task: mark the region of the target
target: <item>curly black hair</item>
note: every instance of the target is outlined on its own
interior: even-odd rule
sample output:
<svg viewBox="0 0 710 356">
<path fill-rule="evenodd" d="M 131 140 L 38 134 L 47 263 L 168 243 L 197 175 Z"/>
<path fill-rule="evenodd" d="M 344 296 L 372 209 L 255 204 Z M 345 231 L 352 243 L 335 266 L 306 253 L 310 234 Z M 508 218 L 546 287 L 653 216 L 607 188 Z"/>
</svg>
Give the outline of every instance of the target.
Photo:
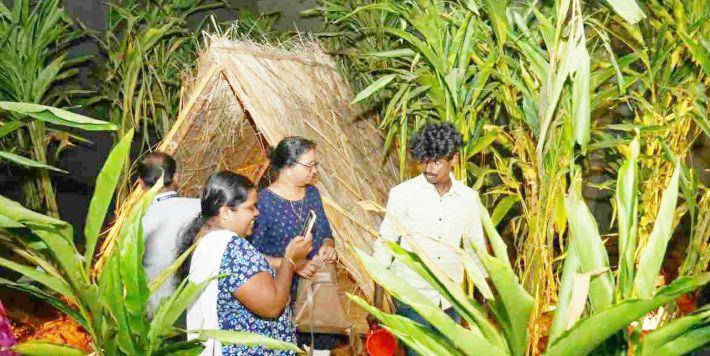
<svg viewBox="0 0 710 356">
<path fill-rule="evenodd" d="M 438 124 L 432 123 L 428 123 L 418 132 L 414 134 L 411 144 L 411 152 L 414 159 L 418 161 L 424 161 L 432 159 L 447 158 L 451 158 L 463 145 L 462 136 L 454 126 L 450 123 L 442 123 Z"/>
</svg>

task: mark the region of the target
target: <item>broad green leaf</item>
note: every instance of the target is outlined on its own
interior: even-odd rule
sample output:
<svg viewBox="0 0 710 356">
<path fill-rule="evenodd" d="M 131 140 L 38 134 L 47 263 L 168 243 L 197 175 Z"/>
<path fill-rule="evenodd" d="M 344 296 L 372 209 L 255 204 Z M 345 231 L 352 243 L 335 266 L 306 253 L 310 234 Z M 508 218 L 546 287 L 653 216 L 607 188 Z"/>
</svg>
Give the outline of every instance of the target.
<svg viewBox="0 0 710 356">
<path fill-rule="evenodd" d="M 485 339 L 477 329 L 467 330 L 455 322 L 445 313 L 417 290 L 388 269 L 380 265 L 375 259 L 358 249 L 354 249 L 368 273 L 375 281 L 379 285 L 386 289 L 391 295 L 406 304 L 412 307 L 415 311 L 436 328 L 451 341 L 451 343 L 461 350 L 467 350 L 471 351 L 485 349 L 498 351 L 493 353 L 503 355 L 503 352 L 492 345 Z M 467 351 L 466 354 L 472 354 Z"/>
<path fill-rule="evenodd" d="M 201 284 L 190 283 L 186 278 L 177 289 L 173 295 L 165 299 L 160 303 L 153 316 L 148 335 L 148 340 L 154 348 L 161 340 L 160 338 L 166 336 L 171 331 L 174 324 L 197 296 L 202 292 L 207 285 L 213 279 L 209 279 Z"/>
<path fill-rule="evenodd" d="M 354 301 L 367 312 L 379 320 L 382 325 L 397 338 L 405 343 L 420 354 L 425 355 L 450 356 L 459 355 L 461 353 L 447 343 L 442 338 L 423 326 L 405 317 L 385 313 L 371 306 L 360 297 L 348 294 L 349 298 Z M 486 350 L 480 350 L 482 353 Z"/>
<path fill-rule="evenodd" d="M 6 122 L 1 126 L 0 127 L 0 138 L 1 138 L 11 133 L 20 128 L 24 125 L 22 122 L 18 121 L 8 121 L 10 122 Z"/>
<path fill-rule="evenodd" d="M 488 133 L 482 137 L 475 141 L 475 143 L 467 153 L 467 156 L 470 158 L 487 148 L 490 144 L 496 140 L 500 133 L 501 132 L 497 129 Z"/>
<path fill-rule="evenodd" d="M 410 49 L 405 48 L 403 49 L 399 49 L 384 51 L 371 52 L 367 52 L 362 55 L 366 56 L 386 58 L 415 57 L 415 52 Z"/>
<path fill-rule="evenodd" d="M 72 307 L 68 305 L 62 300 L 48 293 L 33 285 L 14 282 L 4 278 L 0 277 L 0 284 L 13 289 L 30 294 L 39 299 L 42 300 L 68 316 L 86 329 L 89 327 L 86 319 L 81 315 Z"/>
<path fill-rule="evenodd" d="M 351 103 L 354 104 L 366 99 L 376 92 L 383 88 L 393 80 L 397 76 L 394 74 L 390 74 L 392 75 L 387 75 L 380 78 L 358 93 Z"/>
<path fill-rule="evenodd" d="M 96 184 L 87 215 L 84 232 L 86 240 L 85 262 L 87 274 L 90 271 L 99 234 L 104 224 L 105 218 L 119 181 L 120 180 L 124 162 L 130 158 L 130 149 L 134 132 L 131 128 L 111 151 L 102 168 L 96 180 Z"/>
<path fill-rule="evenodd" d="M 485 231 L 487 239 L 491 246 L 494 252 L 494 255 L 500 260 L 504 262 L 509 266 L 511 266 L 507 250 L 507 246 L 498 233 L 484 204 L 478 199 L 481 222 Z"/>
<path fill-rule="evenodd" d="M 122 227 L 116 242 L 117 249 L 113 249 L 118 254 L 120 267 L 119 272 L 124 289 L 132 293 L 126 293 L 122 299 L 125 306 L 128 324 L 130 325 L 130 330 L 141 335 L 148 335 L 148 325 L 145 321 L 146 315 L 145 309 L 149 298 L 149 290 L 147 284 L 146 275 L 142 264 L 144 243 L 143 236 L 142 221 L 143 215 L 157 193 L 163 186 L 162 176 L 157 183 L 143 195 L 138 203 L 134 205 Z"/>
<path fill-rule="evenodd" d="M 191 341 L 184 341 L 180 342 L 168 343 L 164 346 L 153 353 L 152 356 L 198 356 L 205 348 L 201 341 L 197 340 L 193 340 Z"/>
<path fill-rule="evenodd" d="M 638 133 L 630 145 L 630 155 L 624 162 L 618 172 L 617 188 L 615 197 L 617 213 L 619 237 L 619 276 L 618 274 L 620 294 L 623 299 L 630 297 L 632 292 L 635 266 L 635 262 L 634 255 L 636 250 L 638 218 L 638 202 L 637 181 L 638 171 L 637 164 L 640 148 Z"/>
<path fill-rule="evenodd" d="M 705 72 L 707 76 L 710 76 L 710 50 L 700 44 L 696 42 L 694 38 L 682 32 L 679 32 L 680 37 L 686 45 L 688 49 L 691 54 L 694 61 L 698 63 Z"/>
<path fill-rule="evenodd" d="M 506 9 L 508 5 L 508 0 L 484 0 L 484 4 L 488 14 L 488 16 L 491 21 L 493 29 L 496 35 L 497 41 L 500 48 L 505 47 L 508 24 L 506 14 Z"/>
<path fill-rule="evenodd" d="M 668 185 L 664 191 L 658 213 L 652 230 L 648 238 L 647 244 L 643 248 L 640 254 L 638 266 L 634 282 L 635 291 L 638 296 L 644 298 L 650 298 L 653 294 L 654 286 L 662 265 L 668 243 L 672 235 L 673 224 L 678 195 L 679 181 L 680 170 L 681 170 L 680 164 L 676 164 L 673 174 Z"/>
<path fill-rule="evenodd" d="M 79 356 L 86 355 L 83 351 L 64 345 L 51 343 L 39 340 L 33 340 L 14 346 L 12 350 L 23 355 L 32 356 L 44 356 L 48 355 L 57 356 Z"/>
<path fill-rule="evenodd" d="M 39 120 L 59 125 L 78 128 L 90 131 L 111 131 L 116 130 L 116 125 L 103 121 L 94 119 L 58 108 L 30 103 L 10 102 L 0 101 L 0 109 L 23 115 L 27 115 Z"/>
<path fill-rule="evenodd" d="M 652 299 L 631 299 L 612 306 L 600 311 L 585 319 L 580 320 L 573 328 L 562 334 L 556 341 L 548 346 L 545 356 L 587 354 L 611 336 L 624 328 L 630 323 L 640 318 L 649 312 L 690 292 L 704 285 L 710 281 L 710 273 L 706 273 L 693 277 L 683 277 L 679 278 L 669 285 L 663 288 Z"/>
<path fill-rule="evenodd" d="M 616 13 L 620 15 L 626 21 L 631 24 L 635 24 L 646 17 L 642 10 L 637 3 L 636 0 L 607 0 Z"/>
<path fill-rule="evenodd" d="M 175 275 L 177 271 L 187 258 L 191 256 L 191 254 L 197 246 L 197 243 L 194 243 L 193 245 L 179 256 L 174 263 L 164 270 L 153 280 L 149 282 L 149 289 L 151 295 L 156 291 L 167 281 L 173 276 Z"/>
<path fill-rule="evenodd" d="M 606 249 L 600 237 L 595 220 L 574 184 L 569 189 L 565 205 L 571 237 L 570 248 L 574 248 L 580 260 L 580 272 L 585 273 L 610 267 Z M 606 308 L 612 303 L 614 287 L 611 272 L 607 272 L 591 280 L 589 297 L 594 313 Z"/>
<path fill-rule="evenodd" d="M 459 314 L 473 327 L 477 327 L 490 344 L 499 349 L 506 349 L 505 341 L 499 332 L 487 318 L 484 311 L 478 306 L 476 302 L 465 294 L 460 284 L 455 283 L 442 272 L 432 269 L 434 262 L 430 260 L 427 262 L 415 253 L 407 251 L 397 244 L 389 241 L 388 246 L 393 256 L 398 260 L 420 275 L 425 280 L 445 298 L 449 301 Z M 416 243 L 412 244 L 411 237 L 408 242 L 416 249 Z"/>
<path fill-rule="evenodd" d="M 484 251 L 477 250 L 480 259 L 485 267 L 492 282 L 496 289 L 498 294 L 496 299 L 490 303 L 492 310 L 496 316 L 497 321 L 501 324 L 505 332 L 510 350 L 513 355 L 521 355 L 525 354 L 528 337 L 528 324 L 533 305 L 534 300 L 524 289 L 520 283 L 518 277 L 509 265 L 499 259 L 489 255 Z"/>
<path fill-rule="evenodd" d="M 1 257 L 0 258 L 0 266 L 13 270 L 31 279 L 44 285 L 54 291 L 62 295 L 63 295 L 73 303 L 76 303 L 76 298 L 69 285 L 64 281 L 38 270 L 33 267 L 20 264 L 14 262 Z"/>
<path fill-rule="evenodd" d="M 654 355 L 685 355 L 697 349 L 710 343 L 710 325 L 706 324 L 705 326 L 695 329 L 689 331 L 660 347 Z"/>
<path fill-rule="evenodd" d="M 496 227 L 500 222 L 507 214 L 510 209 L 520 200 L 518 195 L 509 195 L 500 200 L 500 201 L 496 206 L 491 217 L 491 221 Z"/>
<path fill-rule="evenodd" d="M 550 330 L 549 339 L 550 344 L 554 343 L 557 339 L 567 328 L 566 319 L 571 301 L 574 287 L 574 276 L 578 273 L 580 266 L 580 261 L 575 248 L 568 248 L 565 257 L 562 275 L 560 281 L 559 291 L 557 297 L 557 303 L 553 320 Z"/>
<path fill-rule="evenodd" d="M 646 335 L 640 345 L 641 351 L 639 356 L 671 355 L 669 354 L 681 355 L 693 350 L 705 343 L 710 342 L 710 306 L 703 309 L 699 310 L 692 314 L 674 320 L 659 329 L 657 329 Z M 700 341 L 700 345 L 696 343 L 689 344 L 685 338 L 688 337 L 694 338 L 690 334 L 703 324 L 707 330 L 705 332 L 706 338 Z M 684 341 L 680 345 L 678 341 Z M 687 348 L 682 346 L 691 346 Z M 667 349 L 662 351 L 660 349 Z"/>
<path fill-rule="evenodd" d="M 5 151 L 0 151 L 0 158 L 10 161 L 22 166 L 36 168 L 46 169 L 66 174 L 69 172 L 46 164 L 26 157 L 9 152 Z"/>
<path fill-rule="evenodd" d="M 296 345 L 264 336 L 259 334 L 224 330 L 198 330 L 199 335 L 198 340 L 205 341 L 210 338 L 214 338 L 224 344 L 236 344 L 250 346 L 263 346 L 269 349 L 276 350 L 282 350 L 291 351 L 299 353 L 302 352 Z"/>
</svg>

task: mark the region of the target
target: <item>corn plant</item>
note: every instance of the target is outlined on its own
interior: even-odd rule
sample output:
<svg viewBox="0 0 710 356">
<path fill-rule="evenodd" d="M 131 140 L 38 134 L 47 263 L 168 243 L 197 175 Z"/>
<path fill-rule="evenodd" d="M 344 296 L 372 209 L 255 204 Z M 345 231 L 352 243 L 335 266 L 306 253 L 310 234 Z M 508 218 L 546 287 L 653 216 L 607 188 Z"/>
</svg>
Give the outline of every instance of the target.
<svg viewBox="0 0 710 356">
<path fill-rule="evenodd" d="M 68 16 L 60 6 L 60 0 L 53 0 L 34 2 L 27 0 L 18 0 L 13 2 L 12 10 L 0 3 L 0 100 L 4 101 L 23 102 L 56 106 L 67 102 L 72 96 L 86 92 L 66 85 L 78 72 L 76 67 L 86 61 L 86 57 L 68 59 L 67 48 L 82 35 L 79 31 L 74 30 Z M 3 126 L 0 135 L 0 147 L 6 150 L 11 149 L 16 153 L 44 165 L 48 163 L 47 150 L 51 137 L 61 139 L 60 148 L 69 145 L 74 136 L 47 126 L 45 121 L 32 119 L 18 114 L 12 114 L 13 124 Z M 44 169 L 38 169 L 29 172 L 22 180 L 24 203 L 33 210 L 44 211 L 53 216 L 58 216 L 55 194 L 48 171 Z"/>
<path fill-rule="evenodd" d="M 150 147 L 167 133 L 177 117 L 180 107 L 180 89 L 183 84 L 182 77 L 192 69 L 197 55 L 197 39 L 194 34 L 197 30 L 189 28 L 187 19 L 190 15 L 206 10 L 226 6 L 223 1 L 202 0 L 198 1 L 167 1 L 124 0 L 108 3 L 107 29 L 102 36 L 95 36 L 106 57 L 101 74 L 102 92 L 95 100 L 106 104 L 109 118 L 118 127 L 117 136 L 120 140 L 130 130 L 139 131 L 142 150 Z M 122 173 L 124 177 L 119 192 L 119 197 L 125 197 L 129 189 L 130 164 L 126 160 Z"/>
<path fill-rule="evenodd" d="M 581 181 L 577 178 L 573 181 L 565 198 L 565 206 L 570 239 L 564 262 L 560 288 L 553 321 L 545 351 L 546 355 L 587 354 L 593 352 L 612 354 L 627 352 L 643 355 L 651 355 L 660 352 L 665 355 L 682 355 L 710 342 L 710 306 L 651 332 L 642 339 L 638 337 L 642 325 L 628 326 L 650 312 L 710 282 L 710 271 L 691 277 L 681 277 L 657 290 L 654 285 L 661 267 L 668 242 L 672 235 L 671 228 L 679 190 L 680 166 L 676 166 L 671 181 L 665 188 L 660 209 L 648 243 L 642 250 L 638 263 L 623 258 L 638 240 L 638 192 L 637 174 L 639 141 L 637 137 L 630 145 L 629 155 L 619 173 L 616 197 L 618 204 L 619 233 L 622 244 L 622 260 L 615 274 L 611 269 L 608 256 L 595 221 L 580 192 Z M 480 250 L 476 251 L 488 274 L 490 283 L 479 274 L 472 259 L 458 248 L 458 255 L 463 259 L 466 272 L 479 288 L 487 308 L 464 293 L 460 286 L 449 279 L 426 254 L 403 226 L 400 232 L 413 248 L 411 253 L 393 242 L 388 246 L 394 257 L 415 271 L 448 300 L 467 323 L 468 328 L 459 325 L 419 292 L 363 252 L 357 251 L 363 266 L 374 279 L 396 298 L 412 307 L 438 330 L 444 337 L 431 333 L 415 322 L 400 316 L 383 313 L 356 296 L 349 296 L 378 319 L 389 330 L 408 345 L 423 354 L 452 355 L 464 354 L 523 355 L 529 348 L 528 320 L 532 313 L 534 299 L 519 282 L 507 254 L 507 246 L 496 230 L 485 207 L 481 205 L 482 220 L 493 254 Z M 492 313 L 496 323 L 490 321 L 487 313 Z"/>
<path fill-rule="evenodd" d="M 217 330 L 201 330 L 199 338 L 193 341 L 168 342 L 169 338 L 184 335 L 184 331 L 173 326 L 180 316 L 207 283 L 199 285 L 184 280 L 172 296 L 163 299 L 150 321 L 145 314 L 150 294 L 166 281 L 188 255 L 184 254 L 156 280 L 148 284 L 142 266 L 143 248 L 142 215 L 163 183 L 158 184 L 143 196 L 140 203 L 131 212 L 121 231 L 117 246 L 108 257 L 100 276 L 96 279 L 90 278 L 95 246 L 119 180 L 122 164 L 129 154 L 133 133 L 129 130 L 109 155 L 97 179 L 95 191 L 91 201 L 85 227 L 86 249 L 82 256 L 73 242 L 73 227 L 64 221 L 34 212 L 0 195 L 0 243 L 28 263 L 22 264 L 0 257 L 0 265 L 23 275 L 39 284 L 23 284 L 0 277 L 0 284 L 25 292 L 45 301 L 76 321 L 90 335 L 93 355 L 157 355 L 177 353 L 196 355 L 203 349 L 200 340 L 215 338 L 225 343 L 261 344 L 271 348 L 298 351 L 295 345 L 252 334 Z M 31 355 L 44 355 L 52 353 L 80 355 L 81 351 L 65 346 L 34 341 L 15 346 L 15 351 Z"/>
</svg>

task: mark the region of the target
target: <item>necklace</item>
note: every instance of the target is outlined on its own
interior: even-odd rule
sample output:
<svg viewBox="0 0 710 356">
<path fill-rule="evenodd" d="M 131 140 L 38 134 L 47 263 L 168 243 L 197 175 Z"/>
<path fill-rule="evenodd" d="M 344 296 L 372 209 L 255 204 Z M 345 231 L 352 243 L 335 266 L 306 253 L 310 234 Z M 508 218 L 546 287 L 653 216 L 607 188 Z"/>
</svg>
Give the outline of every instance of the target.
<svg viewBox="0 0 710 356">
<path fill-rule="evenodd" d="M 301 205 L 300 213 L 298 213 L 295 207 L 295 205 L 293 201 L 289 200 L 289 204 L 294 214 L 297 218 L 299 224 L 303 219 L 304 212 L 306 200 L 306 198 L 304 195 Z"/>
</svg>

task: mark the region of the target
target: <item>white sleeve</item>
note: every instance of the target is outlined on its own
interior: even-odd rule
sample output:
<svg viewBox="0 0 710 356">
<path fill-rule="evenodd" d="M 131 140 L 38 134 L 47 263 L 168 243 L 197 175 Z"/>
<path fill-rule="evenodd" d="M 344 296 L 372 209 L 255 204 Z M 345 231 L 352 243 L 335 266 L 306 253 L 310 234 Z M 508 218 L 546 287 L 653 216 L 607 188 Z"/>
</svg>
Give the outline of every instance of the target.
<svg viewBox="0 0 710 356">
<path fill-rule="evenodd" d="M 393 258 L 388 248 L 385 244 L 386 241 L 398 242 L 400 238 L 395 222 L 395 221 L 402 225 L 405 210 L 403 204 L 399 195 L 395 189 L 391 189 L 389 194 L 385 216 L 380 226 L 379 233 L 379 238 L 375 241 L 373 253 L 373 256 L 378 262 L 387 267 L 391 265 Z"/>
</svg>

